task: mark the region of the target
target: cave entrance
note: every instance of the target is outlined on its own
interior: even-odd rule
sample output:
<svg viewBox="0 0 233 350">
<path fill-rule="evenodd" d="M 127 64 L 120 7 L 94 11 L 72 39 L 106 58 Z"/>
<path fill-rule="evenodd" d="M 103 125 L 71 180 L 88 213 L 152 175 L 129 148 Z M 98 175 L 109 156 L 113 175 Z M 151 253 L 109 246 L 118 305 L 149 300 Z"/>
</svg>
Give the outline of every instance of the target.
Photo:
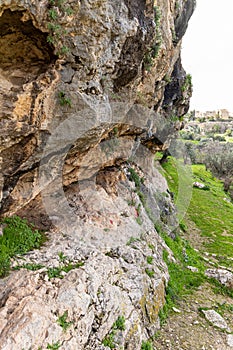
<svg viewBox="0 0 233 350">
<path fill-rule="evenodd" d="M 20 86 L 31 81 L 35 80 L 38 76 L 46 71 L 51 62 L 55 61 L 55 56 L 53 53 L 52 47 L 47 43 L 47 34 L 34 27 L 32 20 L 28 18 L 26 11 L 17 11 L 5 10 L 0 18 L 0 87 L 5 90 L 9 90 L 14 86 Z"/>
</svg>

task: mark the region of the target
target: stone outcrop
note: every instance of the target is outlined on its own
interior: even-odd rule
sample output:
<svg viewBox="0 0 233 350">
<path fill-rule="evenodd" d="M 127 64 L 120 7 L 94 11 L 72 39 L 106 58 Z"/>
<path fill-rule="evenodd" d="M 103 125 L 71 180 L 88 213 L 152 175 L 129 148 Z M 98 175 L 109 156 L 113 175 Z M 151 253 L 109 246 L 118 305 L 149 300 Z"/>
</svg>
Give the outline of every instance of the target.
<svg viewBox="0 0 233 350">
<path fill-rule="evenodd" d="M 2 216 L 17 214 L 26 217 L 40 227 L 49 230 L 46 246 L 39 251 L 27 255 L 24 260 L 12 261 L 12 265 L 35 264 L 44 265 L 39 271 L 19 270 L 0 282 L 1 306 L 0 312 L 1 326 L 0 348 L 5 349 L 46 349 L 49 344 L 59 343 L 62 349 L 104 349 L 104 339 L 111 337 L 115 322 L 120 315 L 125 317 L 125 330 L 114 330 L 114 341 L 117 348 L 140 350 L 142 342 L 152 335 L 159 327 L 158 313 L 163 304 L 168 273 L 162 258 L 164 248 L 170 252 L 158 234 L 159 229 L 171 234 L 176 225 L 175 212 L 165 181 L 154 165 L 154 153 L 167 148 L 172 137 L 181 126 L 180 117 L 187 112 L 192 87 L 181 64 L 180 55 L 181 40 L 196 1 L 144 0 L 96 0 L 68 1 L 0 0 L 0 108 L 1 112 L 0 125 L 0 195 Z M 81 261 L 83 266 L 73 268 L 60 279 L 49 276 L 48 272 L 62 263 L 57 257 L 60 251 L 74 264 Z M 56 320 L 66 312 L 70 328 L 65 332 Z M 153 264 L 148 264 L 147 256 L 152 256 Z"/>
<path fill-rule="evenodd" d="M 190 95 L 190 85 L 183 89 L 186 76 L 180 62 L 180 41 L 182 34 L 177 23 L 186 23 L 190 16 L 190 2 L 194 7 L 193 1 L 155 1 L 117 1 L 78 1 L 74 3 L 67 1 L 46 1 L 42 2 L 22 0 L 9 2 L 1 0 L 0 4 L 1 42 L 0 76 L 1 82 L 0 100 L 1 106 L 1 137 L 0 141 L 1 163 L 1 175 L 0 190 L 2 202 L 1 207 L 3 212 L 14 213 L 31 202 L 42 191 L 38 184 L 38 171 L 45 144 L 49 141 L 49 136 L 62 122 L 74 117 L 77 124 L 73 126 L 78 129 L 72 144 L 72 151 L 67 153 L 64 171 L 66 175 L 65 184 L 77 181 L 79 176 L 77 156 L 83 159 L 88 150 L 95 147 L 110 137 L 114 128 L 119 127 L 118 138 L 130 138 L 135 141 L 135 136 L 145 134 L 150 129 L 150 145 L 160 145 L 157 139 L 163 137 L 159 134 L 158 115 L 162 115 L 166 119 L 175 114 L 179 117 L 186 112 Z M 145 112 L 138 124 L 128 118 L 130 111 L 135 102 L 157 112 L 148 117 Z M 121 103 L 125 108 L 123 115 L 119 116 L 120 107 L 116 103 Z M 85 109 L 91 114 L 90 123 L 86 121 Z M 174 31 L 178 33 L 178 43 L 173 41 Z M 122 127 L 125 122 L 129 127 Z M 109 164 L 103 164 L 103 168 Z"/>
</svg>

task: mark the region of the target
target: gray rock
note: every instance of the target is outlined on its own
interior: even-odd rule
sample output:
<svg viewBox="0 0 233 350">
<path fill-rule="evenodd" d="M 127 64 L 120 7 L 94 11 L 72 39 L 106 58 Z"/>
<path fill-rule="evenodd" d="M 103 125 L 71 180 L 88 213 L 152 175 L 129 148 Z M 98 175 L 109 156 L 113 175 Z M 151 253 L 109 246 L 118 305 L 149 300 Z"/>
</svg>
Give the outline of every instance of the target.
<svg viewBox="0 0 233 350">
<path fill-rule="evenodd" d="M 227 270 L 223 269 L 208 269 L 205 271 L 205 275 L 211 278 L 215 278 L 217 280 L 223 285 L 227 287 L 232 289 L 233 287 L 233 273 Z"/>
<path fill-rule="evenodd" d="M 227 337 L 227 342 L 228 346 L 232 347 L 233 349 L 233 335 L 232 334 L 228 334 Z"/>
<path fill-rule="evenodd" d="M 206 319 L 212 324 L 216 327 L 221 329 L 229 331 L 229 327 L 228 327 L 227 323 L 221 315 L 214 310 L 202 310 L 203 314 L 204 314 Z"/>
</svg>

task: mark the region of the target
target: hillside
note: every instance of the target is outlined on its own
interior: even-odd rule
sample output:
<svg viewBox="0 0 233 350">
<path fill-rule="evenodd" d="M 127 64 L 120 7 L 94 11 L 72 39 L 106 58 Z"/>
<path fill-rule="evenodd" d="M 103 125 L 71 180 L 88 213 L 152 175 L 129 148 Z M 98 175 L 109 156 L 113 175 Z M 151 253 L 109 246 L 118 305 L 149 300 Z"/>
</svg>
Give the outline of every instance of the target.
<svg viewBox="0 0 233 350">
<path fill-rule="evenodd" d="M 233 252 L 232 248 L 233 238 L 233 227 L 232 214 L 233 206 L 223 189 L 223 183 L 214 177 L 210 172 L 205 170 L 205 165 L 192 165 L 192 181 L 201 183 L 205 185 L 204 189 L 193 187 L 191 200 L 184 217 L 180 224 L 181 231 L 174 241 L 164 238 L 168 245 L 172 249 L 177 260 L 178 267 L 168 262 L 169 271 L 171 278 L 169 283 L 167 296 L 169 308 L 165 311 L 169 313 L 169 317 L 164 319 L 164 324 L 160 331 L 156 333 L 153 343 L 157 349 L 203 349 L 230 350 L 233 346 L 232 328 L 233 312 Z M 170 189 L 175 192 L 175 197 L 178 198 L 178 183 L 184 179 L 178 176 L 176 160 L 171 158 L 163 165 L 164 173 L 168 181 Z M 216 313 L 220 316 L 217 323 Z M 210 313 L 205 315 L 206 310 Z"/>
</svg>

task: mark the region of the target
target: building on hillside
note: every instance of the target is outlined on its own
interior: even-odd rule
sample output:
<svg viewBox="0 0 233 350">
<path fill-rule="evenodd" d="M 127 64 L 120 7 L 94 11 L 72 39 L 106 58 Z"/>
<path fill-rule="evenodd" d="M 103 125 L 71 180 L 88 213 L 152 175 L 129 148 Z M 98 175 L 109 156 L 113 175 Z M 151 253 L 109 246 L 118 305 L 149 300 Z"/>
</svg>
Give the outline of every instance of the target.
<svg viewBox="0 0 233 350">
<path fill-rule="evenodd" d="M 228 110 L 226 109 L 220 109 L 219 111 L 220 119 L 228 119 L 226 120 L 230 119 L 230 114 Z"/>
</svg>

